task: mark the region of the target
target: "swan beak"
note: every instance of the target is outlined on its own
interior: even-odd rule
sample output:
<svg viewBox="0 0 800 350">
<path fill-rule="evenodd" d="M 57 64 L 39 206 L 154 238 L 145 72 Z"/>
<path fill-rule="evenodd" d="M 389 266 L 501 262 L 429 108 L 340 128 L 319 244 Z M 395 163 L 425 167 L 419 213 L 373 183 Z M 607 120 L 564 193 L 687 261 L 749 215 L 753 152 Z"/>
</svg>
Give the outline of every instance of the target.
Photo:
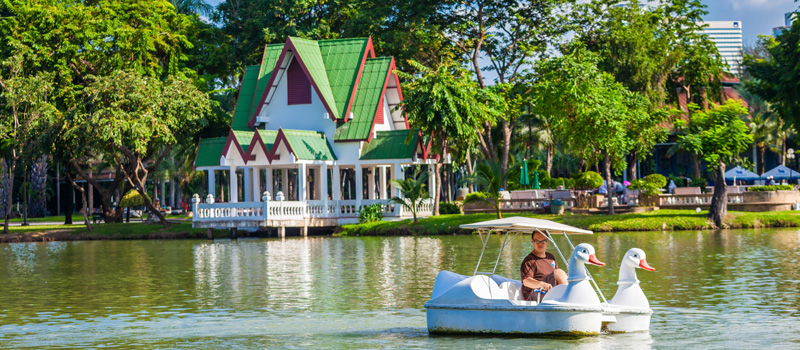
<svg viewBox="0 0 800 350">
<path fill-rule="evenodd" d="M 602 262 L 598 260 L 594 254 L 591 254 L 589 257 L 588 262 L 591 264 L 599 266 L 605 266 L 605 263 Z"/>
<path fill-rule="evenodd" d="M 655 268 L 651 267 L 646 261 L 646 259 L 641 259 L 638 267 L 649 271 L 655 271 Z"/>
</svg>

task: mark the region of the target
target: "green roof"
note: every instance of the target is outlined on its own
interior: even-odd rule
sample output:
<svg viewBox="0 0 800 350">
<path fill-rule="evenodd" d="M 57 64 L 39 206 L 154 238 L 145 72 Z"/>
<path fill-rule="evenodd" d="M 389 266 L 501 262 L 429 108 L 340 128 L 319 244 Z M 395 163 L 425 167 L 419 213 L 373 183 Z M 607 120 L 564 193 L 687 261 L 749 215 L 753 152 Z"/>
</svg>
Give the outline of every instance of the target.
<svg viewBox="0 0 800 350">
<path fill-rule="evenodd" d="M 254 97 L 252 103 L 251 111 L 250 115 L 251 117 L 257 113 L 256 106 L 261 99 L 264 93 L 272 73 L 283 49 L 284 45 L 282 44 L 273 44 L 271 45 L 267 45 L 265 49 L 260 68 L 257 85 L 254 91 Z"/>
<path fill-rule="evenodd" d="M 251 114 L 251 108 L 253 104 L 254 93 L 258 82 L 259 66 L 247 66 L 243 78 L 236 106 L 234 111 L 234 115 L 231 127 L 234 130 L 250 130 L 248 126 Z"/>
<path fill-rule="evenodd" d="M 234 130 L 233 132 L 237 142 L 239 143 L 244 154 L 246 154 L 251 141 L 254 135 L 254 131 L 242 131 Z"/>
<path fill-rule="evenodd" d="M 199 143 L 194 167 L 218 166 L 223 149 L 227 141 L 226 137 L 201 139 Z"/>
<path fill-rule="evenodd" d="M 263 130 L 259 129 L 258 131 L 261 137 L 261 138 L 265 145 L 267 151 L 268 153 L 271 149 L 273 145 L 278 132 L 277 130 Z"/>
<path fill-rule="evenodd" d="M 326 40 L 318 41 L 320 53 L 324 62 L 328 79 L 335 102 L 339 109 L 339 114 L 336 119 L 345 119 L 348 107 L 353 94 L 353 87 L 357 79 L 362 59 L 366 53 L 368 38 L 357 38 L 355 39 L 346 39 Z"/>
<path fill-rule="evenodd" d="M 282 130 L 297 159 L 304 160 L 335 160 L 337 159 L 326 137 L 324 132 L 300 130 Z"/>
<path fill-rule="evenodd" d="M 376 132 L 376 137 L 363 147 L 360 158 L 362 160 L 404 159 L 412 158 L 416 149 L 418 143 L 419 133 L 419 129 L 411 129 L 407 130 L 402 130 L 380 131 Z"/>
<path fill-rule="evenodd" d="M 314 83 L 318 88 L 323 99 L 327 104 L 334 116 L 338 116 L 340 112 L 333 95 L 326 71 L 326 67 L 322 58 L 319 45 L 316 41 L 292 37 L 290 39 L 296 51 L 295 54 L 299 56 L 305 65 Z"/>
<path fill-rule="evenodd" d="M 352 107 L 353 119 L 345 123 L 338 124 L 334 137 L 335 141 L 354 140 L 364 140 L 368 139 L 374 120 L 376 113 L 381 101 L 381 96 L 386 77 L 389 71 L 391 60 L 389 57 L 380 57 L 382 58 L 367 59 L 362 74 L 355 96 L 354 102 Z"/>
</svg>

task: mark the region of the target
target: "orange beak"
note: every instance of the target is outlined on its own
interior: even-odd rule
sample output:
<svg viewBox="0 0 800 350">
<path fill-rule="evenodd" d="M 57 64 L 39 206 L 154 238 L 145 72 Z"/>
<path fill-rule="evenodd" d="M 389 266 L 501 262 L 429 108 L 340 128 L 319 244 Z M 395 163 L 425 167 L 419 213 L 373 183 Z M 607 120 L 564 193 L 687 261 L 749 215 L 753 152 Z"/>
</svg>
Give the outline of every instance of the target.
<svg viewBox="0 0 800 350">
<path fill-rule="evenodd" d="M 591 254 L 589 257 L 588 263 L 599 266 L 605 266 L 605 263 L 602 262 L 598 260 L 594 254 Z"/>
<path fill-rule="evenodd" d="M 646 259 L 641 259 L 640 262 L 639 267 L 646 270 L 651 271 L 655 271 L 655 268 L 651 267 L 646 261 Z"/>
</svg>

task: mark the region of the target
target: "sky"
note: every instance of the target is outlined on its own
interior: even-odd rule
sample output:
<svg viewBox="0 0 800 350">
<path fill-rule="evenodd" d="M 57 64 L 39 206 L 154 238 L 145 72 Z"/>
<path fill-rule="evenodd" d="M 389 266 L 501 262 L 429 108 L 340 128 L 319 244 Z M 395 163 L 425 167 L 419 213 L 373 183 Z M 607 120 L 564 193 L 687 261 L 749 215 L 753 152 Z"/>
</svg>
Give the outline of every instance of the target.
<svg viewBox="0 0 800 350">
<path fill-rule="evenodd" d="M 743 38 L 745 46 L 752 45 L 757 42 L 757 35 L 762 34 L 772 35 L 772 28 L 784 25 L 784 13 L 796 11 L 800 3 L 793 0 L 702 0 L 707 7 L 708 14 L 704 16 L 704 20 L 709 21 L 742 21 Z"/>
</svg>

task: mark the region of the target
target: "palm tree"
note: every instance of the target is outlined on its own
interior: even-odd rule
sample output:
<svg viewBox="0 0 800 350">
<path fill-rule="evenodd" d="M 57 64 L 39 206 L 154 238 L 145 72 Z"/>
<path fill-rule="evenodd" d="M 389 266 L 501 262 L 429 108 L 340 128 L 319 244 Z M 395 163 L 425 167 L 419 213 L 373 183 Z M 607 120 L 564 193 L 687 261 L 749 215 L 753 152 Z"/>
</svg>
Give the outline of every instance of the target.
<svg viewBox="0 0 800 350">
<path fill-rule="evenodd" d="M 502 168 L 500 163 L 495 161 L 487 161 L 478 165 L 475 172 L 471 175 L 462 179 L 462 182 L 472 184 L 478 185 L 481 191 L 486 194 L 485 198 L 475 197 L 468 201 L 483 201 L 489 204 L 495 209 L 498 219 L 502 218 L 501 207 L 501 201 L 502 197 L 501 190 L 509 172 L 503 173 Z"/>
<path fill-rule="evenodd" d="M 779 121 L 776 115 L 771 108 L 770 104 L 759 96 L 750 92 L 743 88 L 739 88 L 737 92 L 742 100 L 744 100 L 748 107 L 748 116 L 746 122 L 753 136 L 753 148 L 757 151 L 760 160 L 756 167 L 760 169 L 760 173 L 765 173 L 765 150 L 775 143 L 780 120 Z"/>
<path fill-rule="evenodd" d="M 395 197 L 390 200 L 393 202 L 399 204 L 412 213 L 414 225 L 418 222 L 417 214 L 420 206 L 422 204 L 423 200 L 429 197 L 425 184 L 428 179 L 428 174 L 424 171 L 420 176 L 418 169 L 412 178 L 406 179 L 397 179 L 391 180 L 392 185 L 399 187 L 402 197 Z"/>
</svg>

